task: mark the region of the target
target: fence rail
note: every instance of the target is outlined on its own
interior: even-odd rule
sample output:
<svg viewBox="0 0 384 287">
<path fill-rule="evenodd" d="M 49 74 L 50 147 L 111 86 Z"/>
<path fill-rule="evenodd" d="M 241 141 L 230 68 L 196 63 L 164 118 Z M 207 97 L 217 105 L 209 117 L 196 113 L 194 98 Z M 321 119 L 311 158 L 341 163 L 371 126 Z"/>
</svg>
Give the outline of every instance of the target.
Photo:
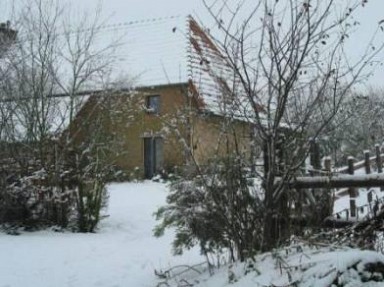
<svg viewBox="0 0 384 287">
<path fill-rule="evenodd" d="M 318 189 L 322 189 L 334 192 L 334 195 L 349 196 L 350 208 L 344 210 L 347 219 L 352 221 L 359 219 L 359 211 L 364 210 L 364 208 L 371 207 L 373 203 L 373 194 L 372 190 L 368 191 L 367 196 L 367 204 L 362 206 L 356 206 L 356 200 L 360 192 L 359 188 L 366 188 L 379 187 L 383 192 L 384 182 L 383 164 L 384 158 L 384 152 L 379 144 L 376 144 L 374 150 L 375 155 L 371 156 L 369 150 L 363 151 L 364 159 L 356 162 L 353 157 L 348 157 L 347 166 L 336 168 L 331 167 L 332 163 L 329 157 L 325 158 L 322 165 L 320 158 L 320 149 L 317 143 L 313 140 L 310 152 L 310 160 L 311 168 L 308 176 L 302 176 L 292 179 L 288 184 L 290 188 L 311 190 Z M 380 207 L 384 206 L 381 200 L 379 203 Z M 340 189 L 336 193 L 335 189 Z M 355 171 L 359 171 L 357 175 Z"/>
</svg>

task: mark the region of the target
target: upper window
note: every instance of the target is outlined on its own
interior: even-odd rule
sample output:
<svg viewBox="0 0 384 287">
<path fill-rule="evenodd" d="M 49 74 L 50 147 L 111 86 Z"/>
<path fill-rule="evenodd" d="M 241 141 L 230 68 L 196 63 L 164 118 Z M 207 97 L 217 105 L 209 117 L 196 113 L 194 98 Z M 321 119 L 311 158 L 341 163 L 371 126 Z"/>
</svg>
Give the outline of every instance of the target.
<svg viewBox="0 0 384 287">
<path fill-rule="evenodd" d="M 160 110 L 160 96 L 158 95 L 151 95 L 153 96 L 148 96 L 146 99 L 146 106 L 147 112 L 156 113 L 154 114 L 159 114 Z"/>
</svg>

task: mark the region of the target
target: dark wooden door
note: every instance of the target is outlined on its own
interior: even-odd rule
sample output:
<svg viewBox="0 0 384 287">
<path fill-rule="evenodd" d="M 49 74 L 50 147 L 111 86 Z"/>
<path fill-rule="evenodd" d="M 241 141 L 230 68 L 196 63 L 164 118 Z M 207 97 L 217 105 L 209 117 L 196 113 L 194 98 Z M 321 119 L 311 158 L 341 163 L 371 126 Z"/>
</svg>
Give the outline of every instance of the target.
<svg viewBox="0 0 384 287">
<path fill-rule="evenodd" d="M 158 137 L 147 137 L 149 138 L 144 138 L 144 164 L 145 178 L 149 179 L 153 177 L 155 174 L 161 170 L 163 162 L 163 143 L 162 138 Z"/>
</svg>

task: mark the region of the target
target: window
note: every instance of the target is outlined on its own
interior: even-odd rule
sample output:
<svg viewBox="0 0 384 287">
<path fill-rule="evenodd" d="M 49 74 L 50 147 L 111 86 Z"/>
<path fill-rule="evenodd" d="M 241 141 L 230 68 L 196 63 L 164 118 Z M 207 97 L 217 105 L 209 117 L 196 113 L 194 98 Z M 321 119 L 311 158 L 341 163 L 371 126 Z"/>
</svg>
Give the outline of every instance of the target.
<svg viewBox="0 0 384 287">
<path fill-rule="evenodd" d="M 160 96 L 158 95 L 151 95 L 153 96 L 148 96 L 146 99 L 146 106 L 147 112 L 153 113 L 155 114 L 159 114 L 160 110 Z"/>
</svg>

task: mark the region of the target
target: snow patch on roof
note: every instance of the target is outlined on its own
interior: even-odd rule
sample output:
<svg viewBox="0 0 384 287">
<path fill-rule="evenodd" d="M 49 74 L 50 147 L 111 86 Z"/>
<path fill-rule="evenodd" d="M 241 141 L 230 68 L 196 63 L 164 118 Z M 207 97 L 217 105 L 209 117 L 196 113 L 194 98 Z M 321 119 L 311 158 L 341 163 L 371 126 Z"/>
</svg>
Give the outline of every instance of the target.
<svg viewBox="0 0 384 287">
<path fill-rule="evenodd" d="M 116 68 L 118 74 L 126 74 L 134 81 L 135 86 L 151 86 L 180 83 L 185 83 L 188 81 L 187 74 L 188 70 L 187 39 L 187 30 L 188 30 L 186 17 L 180 16 L 171 16 L 162 18 L 148 19 L 126 23 L 122 23 L 114 28 L 119 30 L 119 35 L 118 62 Z"/>
</svg>

